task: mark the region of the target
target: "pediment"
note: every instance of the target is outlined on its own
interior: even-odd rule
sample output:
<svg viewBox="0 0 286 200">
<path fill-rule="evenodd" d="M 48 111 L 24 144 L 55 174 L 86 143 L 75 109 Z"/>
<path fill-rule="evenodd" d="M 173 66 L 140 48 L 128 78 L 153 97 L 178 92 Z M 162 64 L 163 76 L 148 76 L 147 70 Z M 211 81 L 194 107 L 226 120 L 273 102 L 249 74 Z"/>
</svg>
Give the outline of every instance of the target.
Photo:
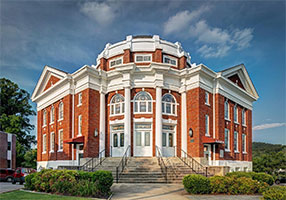
<svg viewBox="0 0 286 200">
<path fill-rule="evenodd" d="M 235 66 L 222 71 L 221 72 L 222 75 L 231 81 L 239 87 L 247 92 L 256 98 L 258 98 L 259 97 L 257 92 L 244 65 L 245 64 L 242 64 Z"/>
<path fill-rule="evenodd" d="M 61 80 L 65 78 L 67 75 L 67 73 L 65 72 L 52 67 L 46 66 L 45 67 L 43 71 L 35 88 L 31 98 L 32 100 L 47 90 L 51 88 Z"/>
</svg>

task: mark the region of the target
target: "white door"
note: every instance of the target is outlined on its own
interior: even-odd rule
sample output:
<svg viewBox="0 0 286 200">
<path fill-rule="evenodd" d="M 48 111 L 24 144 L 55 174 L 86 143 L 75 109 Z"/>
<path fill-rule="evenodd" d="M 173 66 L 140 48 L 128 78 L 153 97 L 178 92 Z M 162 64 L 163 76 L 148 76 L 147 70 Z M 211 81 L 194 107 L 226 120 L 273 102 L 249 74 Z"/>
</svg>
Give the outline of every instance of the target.
<svg viewBox="0 0 286 200">
<path fill-rule="evenodd" d="M 77 147 L 77 161 L 79 166 L 80 164 L 80 159 L 83 158 L 84 152 L 83 147 L 85 146 L 82 144 L 78 144 Z"/>
<path fill-rule="evenodd" d="M 211 145 L 207 144 L 205 144 L 204 147 L 204 156 L 206 159 L 208 165 L 211 165 L 212 160 L 211 159 Z"/>
<path fill-rule="evenodd" d="M 111 153 L 112 157 L 122 157 L 124 153 L 124 132 L 114 132 L 110 135 L 112 135 L 111 140 L 112 143 L 111 148 Z"/>
<path fill-rule="evenodd" d="M 135 124 L 134 141 L 134 156 L 152 156 L 152 139 L 151 124 Z"/>
<path fill-rule="evenodd" d="M 174 139 L 174 133 L 172 132 L 166 132 L 166 131 L 162 133 L 162 151 L 163 157 L 171 157 L 175 156 Z"/>
</svg>

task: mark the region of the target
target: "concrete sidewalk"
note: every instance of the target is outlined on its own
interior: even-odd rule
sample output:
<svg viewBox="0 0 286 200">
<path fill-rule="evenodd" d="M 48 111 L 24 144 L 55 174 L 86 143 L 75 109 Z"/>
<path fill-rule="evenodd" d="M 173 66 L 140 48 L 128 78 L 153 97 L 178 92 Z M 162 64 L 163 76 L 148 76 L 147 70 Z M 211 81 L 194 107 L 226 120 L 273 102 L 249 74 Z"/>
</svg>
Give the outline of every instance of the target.
<svg viewBox="0 0 286 200">
<path fill-rule="evenodd" d="M 20 185 L 19 183 L 15 184 L 13 184 L 10 182 L 0 182 L 0 193 L 7 192 L 20 189 L 24 187 L 24 185 Z"/>
<path fill-rule="evenodd" d="M 117 184 L 113 184 L 113 185 L 111 189 L 114 195 L 113 194 L 112 200 L 116 200 L 118 199 L 122 200 L 126 199 L 131 200 L 136 200 L 143 199 L 154 200 L 158 199 L 165 200 L 185 200 L 189 199 L 188 194 L 184 189 L 182 184 L 136 184 L 124 183 L 121 183 Z"/>
</svg>

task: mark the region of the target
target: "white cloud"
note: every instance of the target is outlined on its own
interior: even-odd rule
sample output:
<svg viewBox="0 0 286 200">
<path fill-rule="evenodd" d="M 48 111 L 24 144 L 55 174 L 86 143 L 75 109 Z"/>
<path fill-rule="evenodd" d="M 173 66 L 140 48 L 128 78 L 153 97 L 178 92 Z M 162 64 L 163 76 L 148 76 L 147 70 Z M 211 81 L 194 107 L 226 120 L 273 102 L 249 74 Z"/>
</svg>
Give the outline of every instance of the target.
<svg viewBox="0 0 286 200">
<path fill-rule="evenodd" d="M 253 127 L 253 130 L 260 130 L 272 128 L 286 126 L 286 123 L 268 123 L 259 125 Z"/>
<path fill-rule="evenodd" d="M 175 33 L 179 35 L 187 38 L 191 38 L 195 40 L 195 44 L 198 45 L 198 52 L 204 57 L 209 58 L 213 57 L 214 58 L 226 56 L 231 49 L 241 50 L 250 46 L 250 43 L 253 38 L 253 29 L 249 28 L 230 30 L 217 27 L 213 27 L 208 24 L 206 20 L 200 19 L 204 12 L 208 10 L 208 7 L 202 7 L 199 9 L 191 12 L 186 10 L 179 12 L 173 16 L 172 15 L 164 25 L 164 30 L 165 34 Z"/>
<path fill-rule="evenodd" d="M 116 9 L 113 7 L 107 2 L 86 2 L 82 4 L 80 8 L 80 11 L 91 19 L 97 22 L 98 24 L 103 25 L 107 25 L 111 23 L 115 19 L 116 15 Z"/>
</svg>

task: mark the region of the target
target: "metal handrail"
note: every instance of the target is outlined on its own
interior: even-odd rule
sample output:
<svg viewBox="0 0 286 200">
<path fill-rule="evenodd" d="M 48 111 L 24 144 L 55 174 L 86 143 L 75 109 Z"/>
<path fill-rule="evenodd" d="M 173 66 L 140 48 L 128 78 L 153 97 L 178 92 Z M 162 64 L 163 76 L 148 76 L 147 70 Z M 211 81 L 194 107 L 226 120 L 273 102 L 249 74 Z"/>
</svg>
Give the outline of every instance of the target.
<svg viewBox="0 0 286 200">
<path fill-rule="evenodd" d="M 79 168 L 80 170 L 87 171 L 95 171 L 95 169 L 99 164 L 100 166 L 105 159 L 105 156 L 103 156 L 105 153 L 105 149 L 100 152 L 99 153 L 97 157 L 94 157 L 89 160 L 81 166 Z"/>
<path fill-rule="evenodd" d="M 130 145 L 129 145 L 126 150 L 124 154 L 123 155 L 121 160 L 116 168 L 116 183 L 118 183 L 120 176 L 124 169 L 127 164 L 128 158 L 128 151 L 130 147 Z M 121 166 L 121 170 L 120 168 Z"/>
<path fill-rule="evenodd" d="M 167 167 L 163 159 L 162 155 L 158 146 L 156 146 L 156 150 L 157 154 L 158 162 L 161 168 L 163 174 L 164 174 L 166 182 L 168 182 L 168 178 L 167 171 L 168 173 Z"/>
</svg>

